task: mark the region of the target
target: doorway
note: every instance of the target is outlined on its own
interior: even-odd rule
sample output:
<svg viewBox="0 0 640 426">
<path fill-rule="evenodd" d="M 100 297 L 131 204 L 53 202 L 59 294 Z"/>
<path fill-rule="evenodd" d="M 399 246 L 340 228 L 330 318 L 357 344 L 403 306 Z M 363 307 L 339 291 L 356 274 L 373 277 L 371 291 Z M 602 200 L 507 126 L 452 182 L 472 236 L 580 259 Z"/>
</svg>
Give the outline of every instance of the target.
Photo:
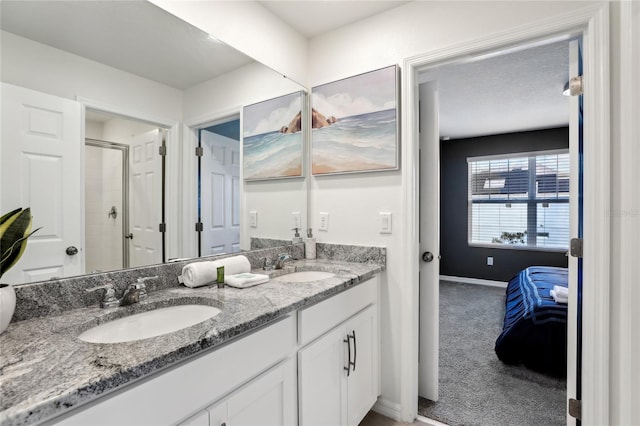
<svg viewBox="0 0 640 426">
<path fill-rule="evenodd" d="M 240 118 L 235 116 L 202 128 L 198 129 L 197 170 L 197 211 L 198 219 L 196 227 L 197 237 L 197 251 L 198 257 L 227 253 L 235 253 L 240 251 L 240 223 L 241 219 L 240 208 Z"/>
<path fill-rule="evenodd" d="M 439 182 L 439 195 L 423 193 L 420 232 L 422 241 L 440 241 L 439 247 L 423 254 L 420 294 L 420 375 L 435 374 L 435 382 L 419 383 L 419 393 L 436 402 L 440 398 L 450 398 L 453 405 L 447 415 L 447 400 L 420 405 L 419 413 L 433 413 L 436 420 L 455 423 L 482 421 L 480 415 L 474 418 L 473 397 L 459 399 L 472 385 L 455 388 L 451 383 L 471 381 L 474 371 L 486 369 L 487 379 L 494 377 L 497 383 L 518 386 L 519 380 L 512 380 L 515 374 L 527 378 L 521 383 L 522 393 L 528 392 L 527 379 L 535 386 L 541 387 L 540 392 L 526 395 L 525 402 L 537 398 L 549 409 L 540 413 L 539 424 L 565 424 L 565 405 L 564 382 L 527 372 L 520 373 L 503 367 L 493 352 L 493 345 L 503 326 L 476 305 L 482 299 L 495 315 L 496 307 L 504 312 L 503 290 L 477 286 L 469 287 L 469 283 L 504 284 L 524 266 L 540 264 L 568 267 L 565 253 L 568 248 L 569 209 L 563 204 L 541 203 L 538 210 L 531 200 L 517 198 L 526 194 L 541 194 L 535 187 L 550 171 L 540 166 L 543 158 L 560 155 L 555 150 L 569 148 L 569 101 L 562 97 L 562 84 L 569 79 L 569 36 L 564 36 L 474 57 L 424 70 L 419 74 L 420 86 L 420 131 L 428 135 L 424 141 L 421 135 L 421 158 L 438 158 L 438 167 L 434 167 L 433 161 L 420 160 L 430 167 L 421 169 L 420 183 L 428 192 L 433 190 L 432 182 Z M 505 161 L 514 163 L 513 169 L 522 171 L 533 164 L 529 178 L 535 190 L 510 186 L 497 190 L 504 176 L 497 176 L 479 197 L 471 195 L 470 164 L 478 166 L 478 159 L 495 166 Z M 539 88 L 529 92 L 522 106 L 515 106 L 513 98 L 521 97 L 517 90 L 509 89 L 497 94 L 511 97 L 498 99 L 496 104 L 474 100 L 478 90 L 480 97 L 491 97 L 492 92 L 499 92 L 498 83 L 504 83 L 508 88 L 510 75 L 527 80 L 524 72 L 527 68 L 536 70 L 536 75 L 528 83 L 546 73 L 537 84 L 548 84 L 545 79 L 558 81 L 550 86 L 550 100 L 545 99 L 545 90 Z M 475 214 L 490 212 L 494 214 L 500 200 L 492 199 L 490 204 L 470 204 L 472 198 L 484 198 L 489 193 L 513 198 L 504 203 L 506 224 L 483 221 L 480 234 L 485 225 L 499 233 L 486 241 L 478 240 L 478 219 Z M 472 312 L 478 314 L 469 322 L 487 342 L 469 346 L 475 335 L 470 332 L 455 348 L 445 339 L 459 339 L 465 329 L 453 334 L 441 326 L 454 327 L 464 324 Z M 524 239 L 500 245 L 500 228 L 522 226 Z M 484 396 L 477 407 L 498 412 L 491 404 L 491 381 L 487 380 L 474 394 Z M 514 389 L 509 389 L 502 399 L 496 392 L 496 401 L 513 408 Z M 445 266 L 444 274 L 462 278 L 460 283 L 438 283 L 442 274 L 440 266 Z M 438 354 L 447 374 L 440 380 L 446 392 L 440 394 L 438 383 Z M 470 120 L 460 106 L 453 111 L 452 105 L 461 105 L 462 101 L 470 103 L 473 114 Z M 515 421 L 527 405 L 523 402 L 510 414 L 505 417 Z M 439 298 L 438 287 L 443 288 L 442 312 L 431 302 Z M 465 364 L 466 353 L 455 355 L 463 346 L 475 354 Z M 569 203 L 569 188 L 565 189 L 558 202 Z M 552 113 L 544 118 L 538 109 L 547 101 L 551 103 L 543 111 Z M 568 180 L 569 154 L 562 154 L 567 170 L 563 172 Z M 495 119 L 490 115 L 503 105 L 506 109 Z M 488 416 L 485 422 L 499 424 L 499 417 Z M 460 311 L 454 303 L 466 303 L 468 312 Z M 452 82 L 466 87 L 464 91 L 453 90 Z M 538 67 L 532 69 L 526 60 L 532 60 Z M 457 311 L 460 321 L 451 322 Z M 433 352 L 439 341 L 442 349 Z M 548 213 L 560 209 L 562 215 Z M 421 339 L 428 333 L 426 346 Z M 560 236 L 565 245 L 557 246 Z M 489 322 L 494 329 L 484 330 Z M 560 112 L 560 117 L 554 117 L 553 111 Z M 456 375 L 456 368 L 466 370 Z M 552 405 L 557 412 L 550 416 Z M 464 418 L 466 404 L 469 417 Z M 446 154 L 439 149 L 447 146 Z M 547 220 L 539 220 L 546 213 Z M 555 395 L 552 401 L 546 398 Z"/>
<path fill-rule="evenodd" d="M 97 272 L 161 263 L 165 261 L 165 232 L 162 228 L 164 218 L 165 156 L 161 153 L 166 151 L 166 129 L 138 120 L 87 109 L 85 116 L 85 242 L 86 271 Z"/>
</svg>

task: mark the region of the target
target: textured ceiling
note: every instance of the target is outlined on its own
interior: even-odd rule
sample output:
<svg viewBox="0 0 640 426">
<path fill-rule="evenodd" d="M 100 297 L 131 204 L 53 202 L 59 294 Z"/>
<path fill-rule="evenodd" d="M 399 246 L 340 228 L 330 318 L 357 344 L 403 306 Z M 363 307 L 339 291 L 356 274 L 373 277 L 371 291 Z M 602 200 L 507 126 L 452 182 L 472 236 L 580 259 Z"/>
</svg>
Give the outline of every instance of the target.
<svg viewBox="0 0 640 426">
<path fill-rule="evenodd" d="M 562 41 L 504 54 L 493 55 L 489 58 L 467 63 L 443 66 L 420 74 L 420 82 L 438 80 L 440 107 L 439 113 L 441 138 L 461 138 L 564 126 L 569 124 L 569 107 L 568 98 L 562 95 L 564 84 L 568 81 L 569 51 L 569 41 Z"/>
</svg>

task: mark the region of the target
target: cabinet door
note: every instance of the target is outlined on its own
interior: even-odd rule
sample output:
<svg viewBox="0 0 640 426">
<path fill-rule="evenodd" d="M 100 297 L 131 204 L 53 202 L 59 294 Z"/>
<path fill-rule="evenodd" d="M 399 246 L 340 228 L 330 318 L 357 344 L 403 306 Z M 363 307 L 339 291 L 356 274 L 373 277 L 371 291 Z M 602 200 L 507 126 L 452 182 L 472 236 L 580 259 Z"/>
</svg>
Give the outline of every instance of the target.
<svg viewBox="0 0 640 426">
<path fill-rule="evenodd" d="M 339 326 L 298 352 L 299 372 L 299 415 L 300 425 L 307 426 L 345 425 L 347 417 L 346 392 L 346 370 L 344 369 L 347 365 L 346 332 L 344 326 Z"/>
<path fill-rule="evenodd" d="M 288 360 L 253 380 L 220 402 L 209 408 L 210 422 L 211 426 L 231 425 L 236 426 L 277 426 L 292 425 L 296 423 L 295 372 L 295 364 L 292 360 Z"/>
<path fill-rule="evenodd" d="M 379 373 L 378 352 L 377 307 L 373 305 L 361 312 L 346 323 L 346 333 L 356 338 L 351 338 L 351 355 L 355 365 L 352 369 L 347 380 L 348 386 L 348 426 L 357 426 L 377 400 L 378 393 L 378 377 Z"/>
</svg>

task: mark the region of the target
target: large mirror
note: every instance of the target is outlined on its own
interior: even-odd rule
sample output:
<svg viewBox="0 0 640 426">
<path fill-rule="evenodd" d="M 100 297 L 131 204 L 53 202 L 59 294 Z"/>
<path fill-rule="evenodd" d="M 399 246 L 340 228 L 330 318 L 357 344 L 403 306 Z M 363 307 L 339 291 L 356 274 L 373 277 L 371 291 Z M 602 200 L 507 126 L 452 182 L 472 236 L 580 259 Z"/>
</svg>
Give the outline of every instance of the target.
<svg viewBox="0 0 640 426">
<path fill-rule="evenodd" d="M 1 25 L 2 135 L 0 141 L 1 174 L 0 213 L 18 207 L 31 207 L 34 227 L 42 228 L 29 239 L 28 248 L 18 264 L 2 276 L 3 282 L 18 284 L 157 263 L 170 260 L 291 243 L 295 223 L 304 229 L 307 222 L 307 184 L 304 177 L 263 181 L 244 181 L 242 174 L 242 107 L 303 90 L 301 86 L 147 1 L 1 1 Z"/>
</svg>

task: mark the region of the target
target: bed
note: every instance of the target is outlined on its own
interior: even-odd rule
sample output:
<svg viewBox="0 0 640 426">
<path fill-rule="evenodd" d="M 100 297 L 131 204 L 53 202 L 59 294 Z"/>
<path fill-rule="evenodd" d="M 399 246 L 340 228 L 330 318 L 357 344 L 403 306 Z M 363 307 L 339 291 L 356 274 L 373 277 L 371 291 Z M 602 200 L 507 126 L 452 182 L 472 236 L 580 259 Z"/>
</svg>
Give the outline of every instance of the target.
<svg viewBox="0 0 640 426">
<path fill-rule="evenodd" d="M 521 271 L 509 281 L 506 291 L 506 308 L 502 334 L 496 339 L 495 350 L 498 358 L 506 364 L 523 364 L 530 369 L 555 376 L 566 377 L 567 327 L 567 304 L 556 303 L 550 293 L 554 286 L 568 287 L 568 268 L 540 266 L 531 266 Z"/>
</svg>

